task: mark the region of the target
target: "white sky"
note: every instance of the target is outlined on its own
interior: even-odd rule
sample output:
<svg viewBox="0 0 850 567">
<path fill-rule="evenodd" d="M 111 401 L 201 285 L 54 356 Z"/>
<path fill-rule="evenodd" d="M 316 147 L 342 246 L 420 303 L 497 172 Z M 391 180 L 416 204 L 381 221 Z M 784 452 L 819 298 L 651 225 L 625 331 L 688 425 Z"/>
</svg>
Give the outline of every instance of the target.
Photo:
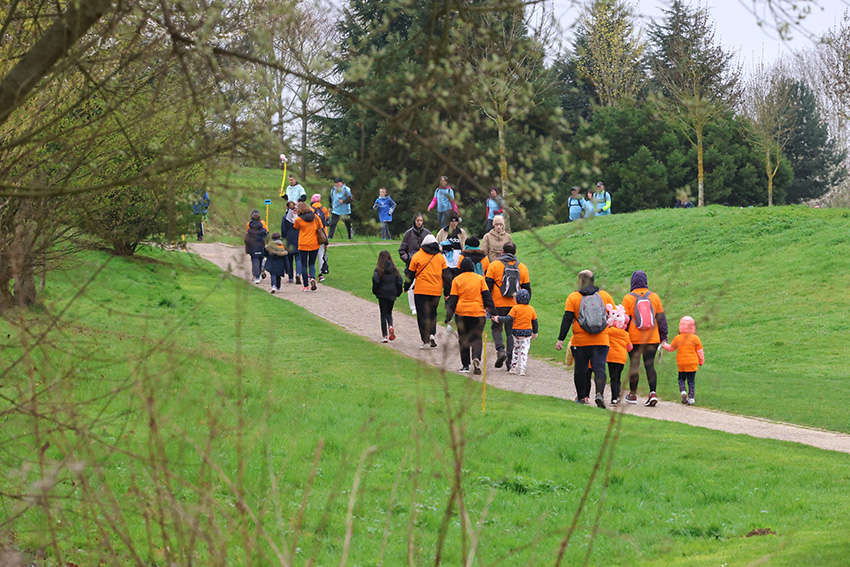
<svg viewBox="0 0 850 567">
<path fill-rule="evenodd" d="M 766 9 L 768 0 L 702 0 L 699 4 L 707 7 L 715 25 L 715 38 L 728 49 L 736 52 L 745 68 L 750 68 L 762 59 L 769 65 L 781 55 L 790 55 L 793 51 L 803 51 L 840 21 L 845 11 L 850 9 L 850 0 L 808 0 L 793 2 L 789 0 L 772 0 L 774 5 L 781 4 L 790 8 L 793 4 L 811 6 L 811 11 L 800 24 L 793 27 L 790 41 L 780 40 L 771 15 Z M 643 16 L 643 23 L 648 25 L 651 18 L 660 21 L 663 16 L 662 9 L 669 6 L 669 0 L 633 0 L 636 12 Z M 555 14 L 565 29 L 570 29 L 574 22 L 578 11 L 575 0 L 554 0 Z M 687 4 L 693 6 L 697 4 L 697 0 L 687 0 Z M 757 15 L 766 21 L 759 27 Z M 572 36 L 568 31 L 568 41 L 572 42 Z"/>
</svg>

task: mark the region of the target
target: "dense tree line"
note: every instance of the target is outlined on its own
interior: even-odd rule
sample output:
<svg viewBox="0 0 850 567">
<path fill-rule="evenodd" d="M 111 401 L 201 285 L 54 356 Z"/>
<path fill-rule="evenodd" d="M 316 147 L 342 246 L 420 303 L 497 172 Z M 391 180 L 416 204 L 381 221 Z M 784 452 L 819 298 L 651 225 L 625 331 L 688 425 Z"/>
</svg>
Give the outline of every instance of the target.
<svg viewBox="0 0 850 567">
<path fill-rule="evenodd" d="M 544 57 L 553 46 L 534 42 L 548 22 L 544 16 L 522 30 L 525 40 L 500 48 L 497 66 L 480 66 L 480 51 L 467 46 L 487 44 L 491 54 L 511 26 L 524 18 L 483 19 L 477 9 L 481 4 L 464 1 L 448 12 L 443 3 L 407 4 L 357 0 L 346 5 L 340 23 L 339 78 L 375 108 L 355 103 L 348 92 L 328 91 L 329 110 L 317 119 L 322 138 L 324 176 L 342 174 L 363 197 L 354 209 L 365 229 L 372 214 L 369 208 L 379 186 L 388 186 L 399 207 L 394 230 L 403 230 L 415 212 L 427 206 L 440 175 L 448 174 L 468 219 L 482 219 L 484 196 L 490 186 L 504 187 L 510 210 L 523 225 L 533 226 L 566 219 L 563 204 L 573 184 L 588 189 L 601 179 L 613 196 L 617 213 L 671 206 L 682 194 L 693 198 L 695 203 L 753 206 L 799 202 L 822 195 L 844 179 L 843 154 L 827 129 L 805 80 L 786 76 L 783 84 L 794 84 L 782 99 L 788 119 L 788 140 L 765 167 L 765 152 L 774 147 L 758 133 L 757 123 L 739 104 L 745 86 L 730 54 L 715 40 L 710 13 L 677 0 L 643 37 L 626 2 L 618 0 L 594 0 L 587 3 L 573 44 L 549 61 Z M 530 84 L 502 95 L 517 120 L 490 123 L 481 116 L 494 116 L 479 104 L 482 79 L 499 86 L 535 62 L 518 57 L 517 44 L 523 52 L 535 51 L 546 66 L 528 75 Z M 779 92 L 769 91 L 768 96 L 779 99 Z"/>
</svg>

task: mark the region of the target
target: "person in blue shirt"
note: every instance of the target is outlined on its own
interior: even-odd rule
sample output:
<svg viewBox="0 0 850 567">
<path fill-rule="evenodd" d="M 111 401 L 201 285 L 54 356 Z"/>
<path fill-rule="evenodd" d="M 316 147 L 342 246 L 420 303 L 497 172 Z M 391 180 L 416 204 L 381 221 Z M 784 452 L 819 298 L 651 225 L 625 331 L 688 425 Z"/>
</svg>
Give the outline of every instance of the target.
<svg viewBox="0 0 850 567">
<path fill-rule="evenodd" d="M 457 205 L 455 199 L 455 195 L 452 188 L 448 184 L 448 180 L 446 176 L 440 177 L 440 183 L 428 208 L 430 212 L 436 205 L 438 214 L 438 220 L 440 229 L 447 227 L 452 212 L 458 213 Z"/>
<path fill-rule="evenodd" d="M 350 203 L 354 200 L 353 194 L 348 186 L 344 184 L 342 178 L 338 177 L 334 179 L 334 186 L 330 192 L 331 217 L 328 238 L 332 240 L 337 225 L 341 218 L 346 226 L 349 240 L 352 240 L 352 230 L 350 217 L 351 213 L 351 207 Z"/>
<path fill-rule="evenodd" d="M 196 223 L 197 241 L 203 241 L 204 233 L 204 224 L 210 204 L 210 198 L 207 191 L 200 191 L 196 192 L 195 200 L 193 203 L 193 214 L 198 215 L 198 219 Z"/>
<path fill-rule="evenodd" d="M 569 223 L 580 219 L 582 211 L 584 210 L 585 202 L 580 193 L 581 189 L 577 186 L 573 186 L 571 190 L 571 194 L 567 202 L 569 217 Z"/>
<path fill-rule="evenodd" d="M 373 205 L 373 209 L 378 211 L 379 217 L 381 224 L 381 240 L 392 240 L 389 229 L 389 225 L 392 221 L 392 215 L 396 207 L 396 203 L 388 196 L 385 186 L 379 189 L 379 196 Z"/>
<path fill-rule="evenodd" d="M 593 190 L 592 189 L 587 191 L 587 195 L 584 201 L 583 206 L 584 209 L 583 218 L 589 218 L 595 216 L 596 207 L 596 203 Z"/>
<path fill-rule="evenodd" d="M 491 187 L 490 192 L 490 196 L 486 202 L 486 213 L 485 234 L 492 230 L 493 219 L 495 215 L 501 215 L 504 211 L 502 199 L 499 196 L 497 187 Z"/>
<path fill-rule="evenodd" d="M 594 199 L 596 202 L 596 215 L 599 216 L 611 215 L 611 195 L 605 189 L 604 185 L 601 181 L 597 183 L 596 192 L 594 195 Z"/>
</svg>

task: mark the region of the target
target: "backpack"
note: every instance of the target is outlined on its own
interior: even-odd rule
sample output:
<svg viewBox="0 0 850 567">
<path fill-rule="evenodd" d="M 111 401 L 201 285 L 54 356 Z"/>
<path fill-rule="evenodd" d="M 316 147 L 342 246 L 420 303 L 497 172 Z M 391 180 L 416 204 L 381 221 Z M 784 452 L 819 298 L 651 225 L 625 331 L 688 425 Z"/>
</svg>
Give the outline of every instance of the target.
<svg viewBox="0 0 850 567">
<path fill-rule="evenodd" d="M 474 269 L 473 268 L 474 273 L 484 276 L 484 272 L 483 267 L 480 261 L 479 262 L 475 262 L 473 263 Z"/>
<path fill-rule="evenodd" d="M 653 292 L 648 291 L 642 294 L 637 294 L 632 291 L 629 295 L 635 296 L 636 300 L 634 307 L 634 316 L 632 320 L 636 328 L 642 331 L 652 329 L 655 325 L 655 318 L 654 307 L 648 295 Z"/>
<path fill-rule="evenodd" d="M 327 226 L 328 222 L 324 211 L 322 207 L 311 207 L 316 215 L 319 217 L 322 222 L 322 226 Z"/>
<path fill-rule="evenodd" d="M 513 298 L 520 288 L 520 273 L 518 267 L 518 262 L 510 263 L 504 263 L 504 268 L 500 290 L 501 295 L 506 298 Z"/>
<path fill-rule="evenodd" d="M 580 302 L 579 310 L 577 320 L 580 327 L 588 333 L 592 335 L 598 334 L 607 328 L 607 311 L 603 300 L 598 292 L 591 295 L 583 295 Z"/>
</svg>

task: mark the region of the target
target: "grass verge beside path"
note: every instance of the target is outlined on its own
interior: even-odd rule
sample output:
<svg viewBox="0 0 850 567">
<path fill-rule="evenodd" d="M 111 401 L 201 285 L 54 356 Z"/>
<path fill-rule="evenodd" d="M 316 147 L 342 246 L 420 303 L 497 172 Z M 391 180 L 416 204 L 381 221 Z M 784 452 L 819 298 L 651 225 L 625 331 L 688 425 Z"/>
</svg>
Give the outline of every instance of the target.
<svg viewBox="0 0 850 567">
<path fill-rule="evenodd" d="M 846 407 L 842 396 L 845 341 L 850 322 L 833 319 L 829 313 L 850 311 L 850 272 L 845 268 L 850 246 L 846 233 L 850 210 L 795 207 L 739 209 L 714 206 L 703 209 L 650 211 L 599 218 L 586 223 L 558 225 L 515 235 L 519 258 L 530 267 L 533 291 L 532 303 L 540 317 L 540 338 L 532 345 L 531 356 L 561 359 L 554 349 L 566 295 L 574 288 L 577 271 L 587 268 L 595 270 L 597 283 L 620 301 L 627 291 L 631 273 L 638 268 L 647 272 L 651 289 L 661 294 L 673 340 L 682 315 L 693 316 L 705 348 L 707 363 L 697 374 L 697 402 L 704 407 L 850 433 Z M 332 276 L 325 283 L 372 300 L 369 282 L 380 246 L 374 245 L 331 251 Z M 667 353 L 659 367 L 659 396 L 667 400 L 678 398 L 676 355 Z M 396 304 L 396 309 L 407 309 L 404 296 Z M 645 376 L 641 370 L 640 390 L 646 392 Z"/>
<path fill-rule="evenodd" d="M 7 475 L 0 477 L 0 496 L 36 490 L 41 499 L 0 497 L 4 520 L 0 540 L 32 556 L 42 553 L 77 564 L 130 562 L 132 552 L 151 564 L 213 564 L 226 549 L 226 565 L 248 564 L 244 549 L 253 543 L 252 564 L 269 564 L 275 556 L 268 541 L 294 553 L 294 563 L 337 564 L 345 552 L 351 564 L 377 564 L 386 533 L 385 565 L 407 565 L 410 533 L 414 564 L 433 563 L 440 528 L 447 519 L 443 562 L 460 565 L 463 543 L 457 514 L 444 515 L 456 469 L 462 472 L 465 511 L 480 531 L 477 552 L 483 565 L 552 564 L 594 466 L 611 414 L 555 399 L 489 390 L 486 415 L 481 413 L 479 384 L 453 375 L 445 375 L 367 340 L 349 334 L 190 255 L 151 250 L 131 259 L 113 258 L 38 348 L 13 367 L 33 335 L 48 329 L 49 313 L 57 313 L 108 257 L 93 253 L 83 255 L 44 294 L 47 308 L 39 315 L 22 314 L 17 326 L 3 322 L 0 455 Z M 562 564 L 618 565 L 688 566 L 748 563 L 770 555 L 770 565 L 795 567 L 816 556 L 821 567 L 843 565 L 849 553 L 850 456 L 674 424 L 625 417 L 610 467 L 604 462 Z M 463 463 L 455 468 L 451 439 L 462 440 Z M 771 528 L 779 535 L 759 538 L 742 537 L 755 528 Z M 351 522 L 351 548 L 344 549 L 347 522 Z M 39 482 L 41 469 L 58 481 Z M 309 485 L 303 520 L 296 520 Z M 322 447 L 317 469 L 312 473 L 317 447 Z M 106 535 L 111 539 L 109 552 L 100 544 Z M 13 401 L 28 401 L 16 410 Z"/>
</svg>

